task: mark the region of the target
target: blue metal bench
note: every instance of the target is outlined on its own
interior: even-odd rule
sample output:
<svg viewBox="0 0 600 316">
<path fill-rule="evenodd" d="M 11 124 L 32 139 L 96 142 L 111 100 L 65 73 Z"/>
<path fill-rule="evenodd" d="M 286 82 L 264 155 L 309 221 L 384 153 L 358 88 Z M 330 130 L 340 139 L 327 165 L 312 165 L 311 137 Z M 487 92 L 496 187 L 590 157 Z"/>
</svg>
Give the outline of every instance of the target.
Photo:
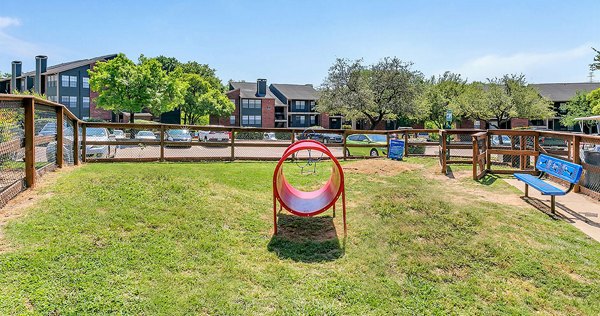
<svg viewBox="0 0 600 316">
<path fill-rule="evenodd" d="M 560 196 L 568 194 L 578 182 L 582 174 L 582 166 L 560 159 L 541 154 L 538 158 L 536 169 L 541 172 L 539 176 L 535 176 L 528 174 L 514 174 L 515 178 L 525 183 L 525 197 L 528 197 L 528 187 L 530 186 L 536 189 L 542 193 L 542 195 L 551 195 L 551 209 L 552 213 L 555 213 L 555 196 Z M 550 184 L 541 178 L 546 174 L 550 175 L 570 183 L 569 189 L 565 191 Z"/>
</svg>

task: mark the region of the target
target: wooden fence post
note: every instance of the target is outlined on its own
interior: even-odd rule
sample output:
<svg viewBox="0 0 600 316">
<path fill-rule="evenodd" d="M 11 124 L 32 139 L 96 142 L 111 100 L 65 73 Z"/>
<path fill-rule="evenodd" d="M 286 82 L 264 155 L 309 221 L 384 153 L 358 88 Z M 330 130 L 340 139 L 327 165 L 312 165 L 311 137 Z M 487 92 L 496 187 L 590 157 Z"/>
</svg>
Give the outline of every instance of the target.
<svg viewBox="0 0 600 316">
<path fill-rule="evenodd" d="M 387 153 L 387 157 L 389 157 L 391 145 L 390 147 L 390 133 L 388 132 L 386 132 L 386 145 Z"/>
<path fill-rule="evenodd" d="M 491 172 L 491 155 L 490 151 L 491 143 L 491 138 L 489 132 L 490 131 L 486 132 L 486 173 L 489 172 Z"/>
<path fill-rule="evenodd" d="M 56 134 L 57 139 L 56 152 L 56 161 L 58 168 L 62 168 L 64 164 L 63 155 L 63 145 L 64 147 L 63 140 L 64 134 L 63 127 L 64 123 L 63 122 L 63 107 L 56 107 L 56 120 L 57 118 L 56 124 L 57 136 Z"/>
<path fill-rule="evenodd" d="M 581 164 L 580 151 L 580 136 L 574 134 L 573 139 L 573 144 L 572 148 L 573 152 L 573 163 L 577 164 Z M 580 185 L 576 183 L 573 189 L 574 192 L 579 193 L 580 191 Z"/>
<path fill-rule="evenodd" d="M 160 160 L 162 163 L 165 159 L 165 151 L 164 153 L 165 148 L 164 144 L 165 134 L 165 130 L 164 125 L 161 124 L 160 133 Z"/>
<path fill-rule="evenodd" d="M 79 136 L 79 131 L 80 125 L 78 120 L 75 120 L 72 122 L 73 126 L 73 144 L 72 148 L 73 152 L 74 165 L 79 165 L 80 163 L 80 157 Z"/>
<path fill-rule="evenodd" d="M 408 132 L 406 131 L 403 132 L 404 144 L 404 156 L 407 157 L 408 157 L 409 153 L 408 146 L 408 141 L 409 137 L 408 136 Z"/>
<path fill-rule="evenodd" d="M 447 135 L 445 130 L 441 130 L 439 133 L 440 137 L 440 159 L 441 171 L 443 174 L 447 174 L 446 153 L 446 144 L 447 140 L 446 139 Z"/>
<path fill-rule="evenodd" d="M 82 132 L 82 138 L 81 142 L 82 144 L 81 153 L 82 157 L 81 157 L 83 162 L 86 162 L 86 155 L 87 157 L 86 148 L 86 124 L 84 123 L 81 124 Z"/>
<path fill-rule="evenodd" d="M 28 187 L 35 187 L 35 172 L 36 174 L 35 165 L 35 118 L 34 114 L 35 110 L 34 99 L 32 98 L 23 98 L 24 112 L 25 128 L 24 132 L 25 140 L 25 163 L 26 185 Z"/>
<path fill-rule="evenodd" d="M 231 130 L 230 151 L 231 149 L 230 156 L 230 160 L 233 161 L 235 160 L 235 129 L 232 128 Z"/>
<path fill-rule="evenodd" d="M 478 180 L 478 168 L 479 162 L 478 155 L 479 157 L 478 139 L 476 136 L 472 136 L 473 148 L 473 155 L 472 160 L 473 164 L 472 168 L 473 176 L 473 180 Z"/>
</svg>

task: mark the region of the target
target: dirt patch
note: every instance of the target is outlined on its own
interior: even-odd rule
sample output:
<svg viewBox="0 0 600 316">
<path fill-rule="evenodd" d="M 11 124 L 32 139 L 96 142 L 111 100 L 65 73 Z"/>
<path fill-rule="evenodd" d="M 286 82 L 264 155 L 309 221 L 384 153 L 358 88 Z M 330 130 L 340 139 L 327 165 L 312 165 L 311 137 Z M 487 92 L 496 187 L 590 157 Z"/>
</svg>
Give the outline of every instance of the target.
<svg viewBox="0 0 600 316">
<path fill-rule="evenodd" d="M 452 171 L 445 175 L 440 171 L 438 166 L 435 166 L 424 171 L 424 176 L 430 179 L 444 182 L 444 186 L 452 192 L 456 192 L 453 195 L 453 202 L 461 204 L 468 204 L 473 202 L 473 200 L 484 201 L 488 201 L 511 206 L 526 206 L 527 204 L 516 194 L 508 193 L 503 191 L 497 192 L 486 190 L 477 186 L 473 187 L 467 185 L 461 180 L 468 179 L 471 181 L 472 171 L 468 170 L 460 170 Z"/>
<path fill-rule="evenodd" d="M 374 174 L 388 176 L 393 176 L 403 172 L 422 169 L 422 165 L 384 159 L 367 159 L 353 162 L 343 165 L 343 170 L 348 173 L 369 174 L 373 175 Z"/>
<path fill-rule="evenodd" d="M 27 209 L 39 202 L 52 196 L 53 193 L 43 192 L 46 187 L 54 183 L 59 176 L 76 168 L 77 167 L 66 167 L 56 170 L 61 170 L 61 172 L 52 172 L 44 174 L 44 176 L 36 179 L 37 180 L 35 188 L 28 189 L 20 193 L 14 198 L 7 203 L 4 207 L 0 208 L 0 253 L 11 250 L 10 247 L 4 238 L 4 234 L 3 229 L 6 224 L 12 220 L 19 218 L 25 215 Z"/>
</svg>

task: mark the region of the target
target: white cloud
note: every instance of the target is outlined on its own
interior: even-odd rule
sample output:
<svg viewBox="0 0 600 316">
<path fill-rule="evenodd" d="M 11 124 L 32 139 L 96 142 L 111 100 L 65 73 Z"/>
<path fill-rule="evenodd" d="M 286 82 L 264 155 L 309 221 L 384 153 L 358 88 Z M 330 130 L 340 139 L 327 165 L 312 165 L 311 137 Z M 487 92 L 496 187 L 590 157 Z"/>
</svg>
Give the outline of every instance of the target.
<svg viewBox="0 0 600 316">
<path fill-rule="evenodd" d="M 2 50 L 0 50 L 0 57 L 5 56 L 11 58 L 11 57 L 22 58 L 37 55 L 40 51 L 40 47 L 37 45 L 21 39 L 15 37 L 7 33 L 5 29 L 14 26 L 19 26 L 22 24 L 18 18 L 8 17 L 4 17 L 0 16 L 0 47 L 2 47 Z"/>
<path fill-rule="evenodd" d="M 18 18 L 8 17 L 4 17 L 0 16 L 0 29 L 1 29 L 12 26 L 19 26 L 21 23 L 19 19 Z"/>
<path fill-rule="evenodd" d="M 593 44 L 587 43 L 577 47 L 561 51 L 545 52 L 522 52 L 509 55 L 504 55 L 491 54 L 476 58 L 468 61 L 458 68 L 457 71 L 472 80 L 484 80 L 487 78 L 498 77 L 508 73 L 524 73 L 530 82 L 537 82 L 584 81 L 587 73 L 587 66 L 591 61 L 593 57 L 593 52 L 590 48 Z"/>
</svg>

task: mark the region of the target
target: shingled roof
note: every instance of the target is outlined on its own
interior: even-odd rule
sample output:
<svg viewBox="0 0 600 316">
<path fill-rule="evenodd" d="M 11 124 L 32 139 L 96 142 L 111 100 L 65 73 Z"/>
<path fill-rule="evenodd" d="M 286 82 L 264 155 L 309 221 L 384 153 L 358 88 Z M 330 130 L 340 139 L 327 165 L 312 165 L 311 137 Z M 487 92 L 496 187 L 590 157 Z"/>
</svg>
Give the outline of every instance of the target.
<svg viewBox="0 0 600 316">
<path fill-rule="evenodd" d="M 274 84 L 276 83 L 270 85 L 276 89 L 282 94 L 289 100 L 318 100 L 318 93 L 311 84 L 302 85 L 298 84 Z"/>
<path fill-rule="evenodd" d="M 110 55 L 105 55 L 92 58 L 73 61 L 59 64 L 47 67 L 46 72 L 43 72 L 42 75 L 51 75 L 55 74 L 72 69 L 87 65 L 90 65 L 98 61 L 102 61 L 113 58 L 117 56 L 117 54 L 108 54 Z M 22 75 L 16 78 L 19 79 L 26 77 L 31 77 L 35 75 L 35 71 L 30 71 L 20 74 Z M 4 81 L 10 80 L 10 77 L 1 80 Z"/>
<path fill-rule="evenodd" d="M 600 88 L 600 83 L 545 83 L 541 84 L 529 84 L 533 87 L 539 91 L 540 95 L 554 102 L 564 102 L 568 101 L 574 97 L 578 91 L 582 92 L 587 93 L 593 90 Z"/>
<path fill-rule="evenodd" d="M 239 89 L 240 91 L 240 97 L 242 98 L 261 99 L 265 98 L 270 99 L 275 99 L 275 105 L 284 105 L 268 88 L 265 97 L 257 97 L 257 91 L 256 82 L 230 82 L 230 84 L 232 91 Z"/>
</svg>

